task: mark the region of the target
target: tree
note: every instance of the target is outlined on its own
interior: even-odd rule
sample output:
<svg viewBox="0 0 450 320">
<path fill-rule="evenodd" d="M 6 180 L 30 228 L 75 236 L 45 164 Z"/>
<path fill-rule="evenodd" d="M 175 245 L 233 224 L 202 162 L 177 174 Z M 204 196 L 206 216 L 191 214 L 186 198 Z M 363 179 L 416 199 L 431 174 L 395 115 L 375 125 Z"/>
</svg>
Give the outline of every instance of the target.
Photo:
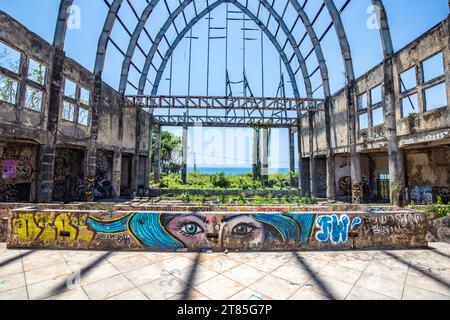
<svg viewBox="0 0 450 320">
<path fill-rule="evenodd" d="M 165 174 L 173 173 L 178 174 L 181 169 L 181 157 L 182 159 L 181 147 L 182 143 L 180 138 L 171 133 L 167 131 L 161 131 L 161 164 L 161 172 Z M 156 135 L 155 133 L 152 138 L 153 140 L 152 144 L 154 148 L 153 152 L 155 157 Z"/>
</svg>

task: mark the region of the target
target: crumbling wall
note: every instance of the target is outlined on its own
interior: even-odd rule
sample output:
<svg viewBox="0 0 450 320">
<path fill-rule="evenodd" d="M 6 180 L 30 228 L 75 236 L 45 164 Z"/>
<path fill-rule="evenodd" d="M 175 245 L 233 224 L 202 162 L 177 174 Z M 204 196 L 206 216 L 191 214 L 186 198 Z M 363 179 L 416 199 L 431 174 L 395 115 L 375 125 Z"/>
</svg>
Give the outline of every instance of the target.
<svg viewBox="0 0 450 320">
<path fill-rule="evenodd" d="M 118 212 L 60 211 L 18 210 L 13 212 L 10 221 L 10 234 L 8 241 L 8 248 L 56 248 L 158 250 L 196 250 L 208 248 L 216 251 L 231 250 L 293 250 L 310 249 L 317 250 L 406 248 L 424 247 L 428 244 L 425 239 L 428 227 L 426 214 L 417 212 L 376 212 L 305 213 L 301 214 L 289 213 L 243 213 L 239 214 L 201 213 L 186 213 Z"/>
</svg>

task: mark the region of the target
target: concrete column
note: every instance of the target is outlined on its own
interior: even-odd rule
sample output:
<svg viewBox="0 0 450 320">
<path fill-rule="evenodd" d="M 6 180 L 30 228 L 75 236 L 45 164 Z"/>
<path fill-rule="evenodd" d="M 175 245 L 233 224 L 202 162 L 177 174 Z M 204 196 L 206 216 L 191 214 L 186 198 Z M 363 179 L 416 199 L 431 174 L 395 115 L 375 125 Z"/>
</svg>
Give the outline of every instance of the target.
<svg viewBox="0 0 450 320">
<path fill-rule="evenodd" d="M 160 175 L 161 169 L 160 165 L 161 153 L 161 128 L 158 124 L 155 131 L 156 135 L 156 139 L 154 165 L 154 182 L 157 184 L 161 183 L 160 182 Z"/>
<path fill-rule="evenodd" d="M 63 70 L 65 58 L 65 54 L 63 50 L 55 48 L 53 63 L 53 69 L 51 77 L 51 82 L 49 98 L 49 106 L 47 130 L 47 139 L 46 144 L 40 147 L 39 154 L 39 165 L 37 183 L 37 201 L 42 203 L 51 202 L 53 197 L 54 175 L 54 166 L 56 154 L 56 144 L 58 131 L 59 115 L 61 100 L 63 77 Z"/>
<path fill-rule="evenodd" d="M 327 192 L 327 196 L 328 200 L 335 200 L 336 196 L 335 181 L 335 176 L 334 157 L 332 148 L 331 131 L 331 98 L 329 97 L 325 99 L 324 107 L 325 105 L 325 116 L 326 146 L 327 150 L 326 151 L 326 170 Z"/>
<path fill-rule="evenodd" d="M 260 169 L 260 131 L 259 127 L 254 129 L 253 146 L 253 180 L 255 181 L 259 179 L 260 177 L 261 170 Z"/>
<path fill-rule="evenodd" d="M 305 184 L 306 178 L 306 171 L 303 162 L 302 138 L 301 119 L 300 117 L 299 120 L 297 131 L 298 143 L 297 142 L 298 158 L 298 169 L 299 187 L 299 191 L 301 195 L 305 195 L 306 189 L 307 189 Z"/>
<path fill-rule="evenodd" d="M 118 150 L 114 152 L 113 161 L 113 177 L 112 181 L 114 189 L 115 189 L 116 197 L 120 197 L 121 190 L 121 177 L 122 157 L 122 151 Z"/>
<path fill-rule="evenodd" d="M 85 201 L 90 202 L 94 202 L 94 189 L 96 178 L 96 161 L 97 149 L 99 126 L 99 114 L 100 106 L 102 99 L 102 92 L 103 84 L 100 76 L 96 76 L 95 78 L 93 91 L 92 94 L 91 120 L 90 123 L 90 134 L 88 148 L 85 154 L 84 164 L 84 168 L 85 191 L 84 190 L 85 197 Z"/>
<path fill-rule="evenodd" d="M 188 151 L 188 126 L 183 126 L 182 143 L 182 166 L 181 171 L 182 183 L 185 184 L 187 183 L 187 171 Z"/>
<path fill-rule="evenodd" d="M 132 165 L 131 188 L 131 193 L 133 197 L 137 195 L 138 189 L 139 176 L 140 168 L 139 170 L 140 160 L 139 162 L 141 147 L 140 149 L 141 139 L 141 124 L 143 115 L 143 111 L 141 109 L 137 109 L 136 114 L 136 132 L 135 152 L 132 158 Z"/>
<path fill-rule="evenodd" d="M 295 138 L 292 127 L 289 127 L 288 132 L 289 138 L 288 136 L 289 146 L 289 169 L 291 173 L 295 173 Z M 290 182 L 292 187 L 293 185 L 294 187 L 293 175 L 292 178 Z"/>
<path fill-rule="evenodd" d="M 314 156 L 314 115 L 313 111 L 308 113 L 309 127 L 309 139 L 310 161 L 310 196 L 315 197 L 317 197 L 317 178 L 316 180 L 317 175 L 316 160 Z"/>
<path fill-rule="evenodd" d="M 261 145 L 262 173 L 262 179 L 264 184 L 268 183 L 269 169 L 269 158 L 268 160 L 269 154 L 269 141 L 268 130 L 270 129 L 264 128 L 262 129 L 261 130 Z"/>
<path fill-rule="evenodd" d="M 90 202 L 94 202 L 94 187 L 96 179 L 96 155 L 97 151 L 94 145 L 90 145 L 86 151 L 85 156 L 83 162 L 83 172 L 85 184 L 84 197 L 85 195 L 85 201 Z"/>
<path fill-rule="evenodd" d="M 405 197 L 405 179 L 403 161 L 403 153 L 400 149 L 398 144 L 396 120 L 396 112 L 395 108 L 396 97 L 394 89 L 394 82 L 393 57 L 386 57 L 383 64 L 384 74 L 385 124 L 388 147 L 388 157 L 390 181 L 390 192 L 391 204 L 398 206 L 404 205 Z"/>
<path fill-rule="evenodd" d="M 349 117 L 348 122 L 349 137 L 350 159 L 350 166 L 352 186 L 351 192 L 352 194 L 352 203 L 359 204 L 363 202 L 363 195 L 364 195 L 362 182 L 361 167 L 361 161 L 360 154 L 357 153 L 357 134 L 356 111 L 355 107 L 356 97 L 355 92 L 354 83 L 350 83 L 347 88 L 347 96 Z"/>
<path fill-rule="evenodd" d="M 150 176 L 151 172 L 152 154 L 152 146 L 153 126 L 153 122 L 152 117 L 150 117 L 149 130 L 149 135 L 148 152 L 148 156 L 146 160 L 145 169 L 145 188 L 146 188 L 150 189 L 151 181 Z"/>
</svg>

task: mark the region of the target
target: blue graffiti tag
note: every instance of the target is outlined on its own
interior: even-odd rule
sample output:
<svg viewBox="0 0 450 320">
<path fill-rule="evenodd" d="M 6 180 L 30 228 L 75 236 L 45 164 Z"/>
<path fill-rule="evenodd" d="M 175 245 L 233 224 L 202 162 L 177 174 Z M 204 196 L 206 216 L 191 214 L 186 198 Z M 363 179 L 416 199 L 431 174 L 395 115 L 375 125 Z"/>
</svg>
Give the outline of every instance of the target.
<svg viewBox="0 0 450 320">
<path fill-rule="evenodd" d="M 340 243 L 346 243 L 348 239 L 348 232 L 354 228 L 362 222 L 361 218 L 357 217 L 350 223 L 350 219 L 345 213 L 339 217 L 335 214 L 331 215 L 324 215 L 317 218 L 316 223 L 317 228 L 322 230 L 317 232 L 315 236 L 317 241 L 323 242 L 327 242 L 331 240 L 332 243 L 336 245 Z"/>
</svg>

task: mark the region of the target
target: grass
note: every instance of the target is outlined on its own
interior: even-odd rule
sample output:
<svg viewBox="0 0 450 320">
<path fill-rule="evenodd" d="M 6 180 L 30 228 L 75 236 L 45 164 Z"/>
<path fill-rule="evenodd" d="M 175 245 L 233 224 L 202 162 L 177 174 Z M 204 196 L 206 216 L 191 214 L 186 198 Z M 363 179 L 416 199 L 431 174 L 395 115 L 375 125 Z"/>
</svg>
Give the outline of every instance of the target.
<svg viewBox="0 0 450 320">
<path fill-rule="evenodd" d="M 231 175 L 227 176 L 223 172 L 212 175 L 195 172 L 190 172 L 187 176 L 187 185 L 182 184 L 180 175 L 176 174 L 167 174 L 162 176 L 160 185 L 152 185 L 153 188 L 178 190 L 183 189 L 206 190 L 243 190 L 247 191 L 256 190 L 294 190 L 296 189 L 291 187 L 291 183 L 292 173 L 284 174 L 279 173 L 270 175 L 267 183 L 264 186 L 261 181 L 253 181 L 251 173 L 245 174 Z"/>
</svg>

